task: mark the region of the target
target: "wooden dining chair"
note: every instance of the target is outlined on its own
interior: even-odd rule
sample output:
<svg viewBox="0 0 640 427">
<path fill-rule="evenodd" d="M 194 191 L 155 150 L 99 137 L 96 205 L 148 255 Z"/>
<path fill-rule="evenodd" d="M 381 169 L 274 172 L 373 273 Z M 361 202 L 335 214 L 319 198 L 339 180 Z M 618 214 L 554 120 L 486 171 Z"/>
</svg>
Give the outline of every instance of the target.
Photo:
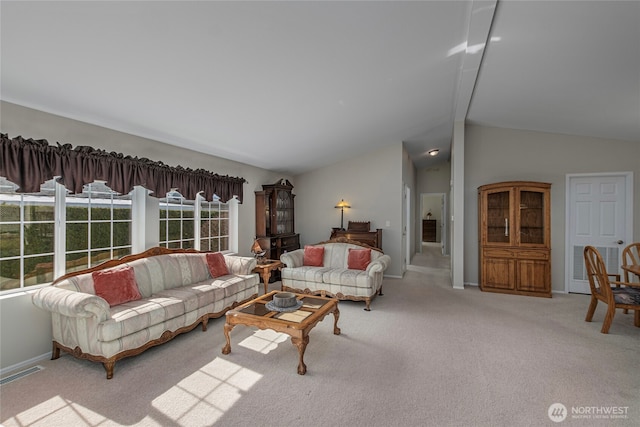
<svg viewBox="0 0 640 427">
<path fill-rule="evenodd" d="M 596 248 L 592 246 L 585 246 L 584 253 L 585 264 L 591 292 L 591 300 L 585 320 L 591 323 L 598 301 L 601 301 L 607 304 L 607 310 L 600 333 L 607 334 L 612 323 L 617 308 L 626 309 L 634 311 L 634 325 L 640 328 L 640 283 L 622 282 L 618 280 L 610 281 L 610 275 L 607 273 L 605 264 L 600 254 Z"/>
<path fill-rule="evenodd" d="M 627 246 L 623 249 L 622 255 L 623 265 L 640 265 L 640 242 L 636 242 L 638 243 L 633 243 Z M 625 270 L 624 275 L 625 282 L 640 282 L 640 276 L 635 275 Z"/>
</svg>

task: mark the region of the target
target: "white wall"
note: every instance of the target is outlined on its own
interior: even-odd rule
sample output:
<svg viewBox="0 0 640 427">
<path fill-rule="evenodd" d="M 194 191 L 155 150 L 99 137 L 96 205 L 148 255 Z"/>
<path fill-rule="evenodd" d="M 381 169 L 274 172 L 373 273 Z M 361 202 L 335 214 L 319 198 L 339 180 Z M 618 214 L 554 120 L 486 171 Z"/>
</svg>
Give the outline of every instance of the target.
<svg viewBox="0 0 640 427">
<path fill-rule="evenodd" d="M 448 161 L 442 161 L 444 162 L 436 166 L 420 170 L 417 171 L 417 189 L 419 193 L 449 193 L 450 189 L 451 171 L 451 163 Z"/>
<path fill-rule="evenodd" d="M 294 186 L 296 213 L 296 230 L 301 236 L 301 245 L 312 244 L 330 239 L 331 227 L 340 227 L 340 210 L 333 207 L 343 198 L 353 207 L 344 211 L 344 226 L 349 220 L 358 221 L 371 221 L 371 229 L 382 228 L 382 250 L 393 259 L 386 275 L 401 276 L 401 260 L 402 189 L 402 157 L 403 149 L 401 143 L 393 143 L 388 146 L 353 158 L 347 159 L 339 163 L 295 176 L 292 182 Z"/>
<path fill-rule="evenodd" d="M 466 183 L 465 178 L 465 127 L 463 121 L 454 121 L 453 137 L 451 148 L 451 166 L 450 213 L 451 219 L 448 224 L 451 260 L 451 282 L 454 289 L 464 289 L 465 252 L 464 249 L 466 240 L 465 219 L 466 210 L 465 203 L 465 187 Z"/>
<path fill-rule="evenodd" d="M 634 173 L 634 241 L 640 241 L 640 141 L 630 142 L 546 133 L 476 126 L 467 126 L 465 136 L 465 198 L 464 279 L 466 283 L 478 284 L 478 236 L 477 187 L 484 184 L 515 180 L 527 180 L 551 183 L 551 263 L 553 291 L 565 291 L 565 180 L 567 174 L 630 171 Z"/>
<path fill-rule="evenodd" d="M 57 116 L 5 102 L 0 103 L 1 114 L 0 131 L 10 137 L 23 136 L 24 138 L 45 139 L 51 144 L 59 143 L 69 143 L 75 146 L 83 145 L 163 162 L 168 165 L 188 167 L 193 169 L 202 168 L 223 175 L 243 177 L 249 182 L 244 185 L 244 201 L 239 206 L 239 251 L 240 255 L 250 255 L 250 247 L 255 236 L 255 198 L 254 191 L 262 189 L 262 184 L 274 183 L 280 178 L 291 178 L 267 170 L 228 160 L 191 151 L 178 147 Z M 0 369 L 4 369 L 51 352 L 51 324 L 50 315 L 32 305 L 29 291 L 0 297 Z M 152 204 L 147 207 L 149 213 L 158 215 Z M 150 227 L 148 231 L 157 230 L 157 227 Z M 147 237 L 147 243 L 153 241 Z M 25 335 L 24 330 L 30 331 Z M 15 325 L 22 325 L 18 329 Z"/>
</svg>

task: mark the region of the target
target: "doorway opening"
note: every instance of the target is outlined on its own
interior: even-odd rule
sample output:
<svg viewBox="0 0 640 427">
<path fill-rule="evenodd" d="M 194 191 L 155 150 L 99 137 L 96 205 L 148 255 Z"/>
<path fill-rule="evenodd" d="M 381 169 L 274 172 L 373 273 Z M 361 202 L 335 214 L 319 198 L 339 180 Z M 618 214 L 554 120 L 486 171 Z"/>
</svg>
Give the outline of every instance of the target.
<svg viewBox="0 0 640 427">
<path fill-rule="evenodd" d="M 421 243 L 417 249 L 420 253 L 424 252 L 424 243 L 436 243 L 440 249 L 441 255 L 449 255 L 448 238 L 446 198 L 446 193 L 421 193 L 420 198 L 420 207 L 418 219 L 419 241 Z"/>
</svg>

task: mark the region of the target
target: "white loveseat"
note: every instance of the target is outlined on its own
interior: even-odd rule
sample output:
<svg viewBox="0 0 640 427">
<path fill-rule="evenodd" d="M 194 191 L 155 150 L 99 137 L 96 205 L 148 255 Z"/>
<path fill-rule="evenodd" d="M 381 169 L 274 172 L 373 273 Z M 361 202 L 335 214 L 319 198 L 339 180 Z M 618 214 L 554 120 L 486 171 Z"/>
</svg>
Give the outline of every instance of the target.
<svg viewBox="0 0 640 427">
<path fill-rule="evenodd" d="M 391 258 L 380 250 L 361 243 L 343 238 L 338 238 L 316 244 L 311 246 L 323 246 L 324 250 L 322 266 L 312 266 L 304 265 L 304 249 L 295 250 L 281 255 L 280 260 L 286 265 L 281 270 L 282 289 L 300 293 L 335 297 L 341 300 L 365 301 L 365 310 L 370 311 L 370 305 L 373 298 L 377 295 L 382 295 L 383 274 L 391 262 Z M 364 249 L 371 250 L 370 262 L 364 270 L 348 269 L 349 249 Z"/>
<path fill-rule="evenodd" d="M 179 334 L 193 330 L 199 323 L 205 331 L 208 319 L 223 316 L 226 311 L 258 295 L 259 276 L 251 271 L 256 267 L 256 258 L 227 255 L 223 255 L 229 275 L 212 278 L 205 253 L 189 250 L 174 250 L 163 248 L 153 248 L 140 254 L 126 256 L 118 260 L 111 260 L 92 268 L 67 275 L 34 293 L 32 300 L 36 306 L 52 313 L 53 359 L 58 359 L 61 349 L 76 357 L 103 363 L 109 380 L 112 376 L 116 361 L 125 357 L 136 355 L 151 347 L 167 342 Z M 133 271 L 139 294 L 139 299 L 111 306 L 109 302 L 95 293 L 93 272 L 103 272 L 112 269 Z"/>
</svg>

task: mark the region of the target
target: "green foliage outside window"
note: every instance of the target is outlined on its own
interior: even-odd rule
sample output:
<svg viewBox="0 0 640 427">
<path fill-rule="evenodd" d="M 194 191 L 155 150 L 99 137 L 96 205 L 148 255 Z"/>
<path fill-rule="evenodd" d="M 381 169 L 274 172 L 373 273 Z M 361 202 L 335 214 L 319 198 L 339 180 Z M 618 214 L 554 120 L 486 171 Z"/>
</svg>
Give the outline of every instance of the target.
<svg viewBox="0 0 640 427">
<path fill-rule="evenodd" d="M 111 222 L 111 207 L 91 207 L 92 223 L 88 223 L 88 207 L 68 206 L 66 210 L 67 221 L 66 238 L 66 251 L 80 251 L 66 255 L 67 266 L 72 266 L 82 259 L 86 259 L 89 240 L 89 226 L 91 226 L 91 237 L 92 259 L 104 261 L 104 255 L 100 256 L 92 250 L 110 248 L 113 240 L 113 246 L 130 246 L 121 250 L 117 250 L 119 256 L 130 253 L 131 237 L 131 208 L 113 208 L 113 222 Z M 54 234 L 53 207 L 48 205 L 27 204 L 25 208 L 25 221 L 48 221 L 46 222 L 24 222 L 24 266 L 25 276 L 42 274 L 42 270 L 53 271 L 53 255 L 47 255 L 31 257 L 28 255 L 52 254 L 54 250 Z M 20 205 L 2 202 L 0 206 L 0 258 L 20 257 Z M 20 259 L 0 259 L 0 276 L 4 279 L 20 279 Z M 94 222 L 94 217 L 106 220 L 103 222 Z M 19 223 L 5 223 L 10 221 Z"/>
</svg>

